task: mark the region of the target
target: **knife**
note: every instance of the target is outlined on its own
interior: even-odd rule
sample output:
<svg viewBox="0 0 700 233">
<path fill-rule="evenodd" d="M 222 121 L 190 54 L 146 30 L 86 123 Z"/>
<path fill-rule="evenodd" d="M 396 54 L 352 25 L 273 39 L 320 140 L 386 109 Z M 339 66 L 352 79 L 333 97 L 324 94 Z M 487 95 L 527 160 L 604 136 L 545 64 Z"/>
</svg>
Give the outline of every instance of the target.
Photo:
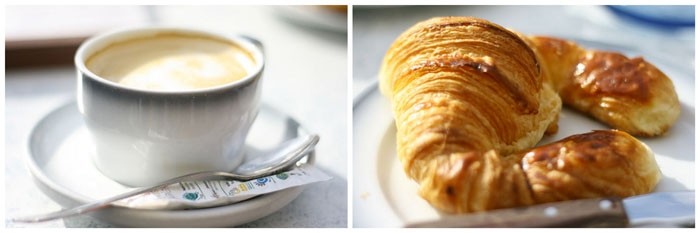
<svg viewBox="0 0 700 233">
<path fill-rule="evenodd" d="M 546 227 L 691 227 L 695 227 L 695 191 L 668 192 L 662 192 L 630 197 L 623 199 L 611 197 L 576 200 L 552 203 L 507 209 L 502 209 L 478 213 L 462 215 L 443 215 L 438 219 L 409 223 L 405 227 Z"/>
</svg>

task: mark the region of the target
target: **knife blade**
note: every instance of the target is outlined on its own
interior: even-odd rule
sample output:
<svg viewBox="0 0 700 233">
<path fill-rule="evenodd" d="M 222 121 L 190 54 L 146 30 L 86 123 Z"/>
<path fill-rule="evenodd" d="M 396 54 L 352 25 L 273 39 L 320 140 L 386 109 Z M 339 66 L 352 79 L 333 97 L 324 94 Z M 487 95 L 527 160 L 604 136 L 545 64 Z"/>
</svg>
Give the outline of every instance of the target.
<svg viewBox="0 0 700 233">
<path fill-rule="evenodd" d="M 662 192 L 630 197 L 623 199 L 613 197 L 576 200 L 552 203 L 507 209 L 502 209 L 479 213 L 460 215 L 444 215 L 437 219 L 408 223 L 405 227 L 429 227 L 433 228 L 442 227 L 642 227 L 657 226 L 694 227 L 695 211 L 695 191 L 668 192 Z"/>
</svg>

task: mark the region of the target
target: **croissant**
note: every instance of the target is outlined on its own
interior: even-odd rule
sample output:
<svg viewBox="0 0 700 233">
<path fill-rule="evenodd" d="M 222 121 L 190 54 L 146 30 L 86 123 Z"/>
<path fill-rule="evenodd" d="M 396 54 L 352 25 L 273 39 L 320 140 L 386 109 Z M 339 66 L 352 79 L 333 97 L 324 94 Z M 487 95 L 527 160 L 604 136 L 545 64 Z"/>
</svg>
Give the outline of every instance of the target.
<svg viewBox="0 0 700 233">
<path fill-rule="evenodd" d="M 391 101 L 397 130 L 396 142 L 399 159 L 409 177 L 419 183 L 419 194 L 433 206 L 447 213 L 464 213 L 574 199 L 607 196 L 625 197 L 651 192 L 660 179 L 660 172 L 651 150 L 628 133 L 649 136 L 662 134 L 674 123 L 681 110 L 672 82 L 660 71 L 640 58 L 629 59 L 619 54 L 586 50 L 571 42 L 548 37 L 526 37 L 485 20 L 469 17 L 440 17 L 418 23 L 399 36 L 387 51 L 379 75 L 381 92 Z M 620 130 L 602 130 L 569 137 L 548 145 L 532 148 L 546 133 L 555 133 L 562 100 L 566 104 Z"/>
</svg>

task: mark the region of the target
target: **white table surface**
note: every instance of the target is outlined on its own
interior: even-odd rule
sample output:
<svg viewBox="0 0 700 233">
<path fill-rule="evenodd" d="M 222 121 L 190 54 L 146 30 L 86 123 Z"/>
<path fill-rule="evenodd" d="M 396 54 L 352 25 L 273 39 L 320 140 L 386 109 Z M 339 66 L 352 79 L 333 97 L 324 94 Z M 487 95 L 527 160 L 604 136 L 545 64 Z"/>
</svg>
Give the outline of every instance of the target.
<svg viewBox="0 0 700 233">
<path fill-rule="evenodd" d="M 278 16 L 273 7 L 235 6 L 186 6 L 180 7 L 158 6 L 151 9 L 153 20 L 162 24 L 194 27 L 248 35 L 260 39 L 265 46 L 267 62 L 263 80 L 262 101 L 267 104 L 291 116 L 312 132 L 318 133 L 322 138 L 316 148 L 318 168 L 334 177 L 329 181 L 309 185 L 298 198 L 274 214 L 240 227 L 347 227 L 347 118 L 348 112 L 347 45 L 347 33 L 320 29 L 292 23 Z M 28 136 L 32 128 L 44 115 L 75 98 L 75 69 L 71 66 L 62 67 L 10 70 L 5 72 L 5 155 L 6 199 L 5 221 L 6 227 L 115 227 L 87 216 L 78 217 L 32 225 L 8 222 L 8 218 L 17 215 L 46 212 L 60 209 L 59 205 L 53 202 L 36 187 L 24 165 Z"/>
</svg>

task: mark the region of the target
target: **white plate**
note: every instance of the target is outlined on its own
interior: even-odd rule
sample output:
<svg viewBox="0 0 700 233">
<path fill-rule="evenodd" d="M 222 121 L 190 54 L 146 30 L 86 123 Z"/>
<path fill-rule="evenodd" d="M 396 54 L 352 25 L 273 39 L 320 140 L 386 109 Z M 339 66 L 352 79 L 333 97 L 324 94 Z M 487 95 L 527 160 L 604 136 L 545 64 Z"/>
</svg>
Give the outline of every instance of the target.
<svg viewBox="0 0 700 233">
<path fill-rule="evenodd" d="M 104 176 L 94 167 L 89 152 L 92 145 L 81 117 L 75 103 L 70 103 L 55 110 L 43 118 L 34 128 L 29 140 L 28 166 L 39 188 L 52 199 L 66 208 L 83 204 L 124 192 L 130 189 Z M 266 216 L 280 209 L 292 201 L 303 191 L 303 187 L 296 187 L 269 194 L 259 196 L 249 200 L 225 206 L 188 210 L 143 210 L 118 207 L 109 208 L 92 213 L 91 215 L 105 222 L 120 226 L 139 227 L 218 227 L 233 226 L 249 222 Z M 263 105 L 246 142 L 246 157 L 251 158 L 285 140 L 293 138 L 305 132 L 295 120 L 264 105 Z M 313 158 L 313 152 L 309 157 Z"/>
<path fill-rule="evenodd" d="M 418 185 L 406 176 L 397 157 L 395 145 L 396 130 L 389 101 L 378 92 L 376 83 L 356 99 L 353 108 L 353 165 L 354 169 L 353 196 L 353 225 L 357 227 L 399 227 L 411 222 L 422 220 L 437 219 L 442 214 L 417 195 Z M 682 104 L 681 115 L 677 122 L 665 136 L 653 138 L 639 138 L 654 151 L 663 176 L 655 191 L 694 190 L 695 177 L 694 136 L 694 68 L 681 67 L 671 61 L 662 60 L 650 53 L 645 53 L 644 57 L 668 75 L 673 81 Z M 555 141 L 570 135 L 589 132 L 594 129 L 607 129 L 605 125 L 572 110 L 564 108 L 560 115 L 558 134 L 543 138 L 540 144 Z M 622 46 L 586 41 L 580 41 L 585 47 L 619 51 L 631 56 L 643 55 L 638 52 Z"/>
</svg>

